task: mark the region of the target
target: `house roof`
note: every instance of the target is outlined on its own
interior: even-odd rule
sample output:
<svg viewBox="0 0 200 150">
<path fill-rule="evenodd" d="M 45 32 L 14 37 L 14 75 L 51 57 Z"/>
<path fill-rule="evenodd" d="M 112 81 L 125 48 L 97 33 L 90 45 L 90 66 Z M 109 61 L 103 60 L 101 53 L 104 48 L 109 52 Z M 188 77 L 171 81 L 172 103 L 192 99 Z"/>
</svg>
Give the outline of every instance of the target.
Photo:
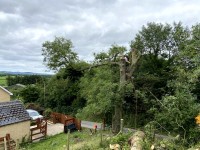
<svg viewBox="0 0 200 150">
<path fill-rule="evenodd" d="M 7 86 L 6 88 L 8 91 L 13 90 L 18 90 L 22 89 L 26 87 L 26 85 L 20 84 L 13 84 L 15 85 Z"/>
<path fill-rule="evenodd" d="M 1 102 L 0 105 L 0 127 L 3 126 L 16 123 L 25 121 L 30 120 L 30 118 L 22 103 L 19 101 L 11 101 L 9 102 Z"/>
<path fill-rule="evenodd" d="M 0 85 L 0 89 L 1 89 L 6 92 L 10 95 L 14 95 L 6 89 L 1 86 Z"/>
</svg>

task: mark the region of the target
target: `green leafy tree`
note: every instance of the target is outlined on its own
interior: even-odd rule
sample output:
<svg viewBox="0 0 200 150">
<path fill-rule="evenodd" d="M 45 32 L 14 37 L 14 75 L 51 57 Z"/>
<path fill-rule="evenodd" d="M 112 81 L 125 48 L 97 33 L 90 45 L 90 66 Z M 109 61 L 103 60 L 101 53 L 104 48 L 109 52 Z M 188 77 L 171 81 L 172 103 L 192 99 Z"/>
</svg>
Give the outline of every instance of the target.
<svg viewBox="0 0 200 150">
<path fill-rule="evenodd" d="M 73 64 L 73 66 L 67 66 L 67 68 L 60 69 L 60 71 L 51 78 L 46 84 L 40 95 L 40 103 L 47 108 L 50 108 L 58 112 L 67 113 L 73 115 L 77 112 L 77 110 L 83 107 L 85 103 L 85 101 L 81 96 L 80 98 L 79 89 L 79 82 L 80 76 L 81 78 L 83 74 L 80 68 L 86 65 L 88 65 L 87 64 L 83 62 L 78 62 L 80 63 Z"/>
<path fill-rule="evenodd" d="M 95 87 L 90 90 L 90 89 L 86 88 L 89 92 L 90 93 L 86 94 L 87 105 L 91 106 L 89 107 L 85 107 L 82 112 L 78 113 L 80 114 L 84 112 L 85 117 L 86 116 L 105 116 L 106 113 L 111 109 L 113 114 L 112 119 L 112 128 L 113 132 L 117 133 L 119 131 L 120 127 L 120 119 L 122 118 L 123 110 L 123 105 L 125 98 L 126 90 L 126 86 L 130 80 L 132 73 L 136 67 L 136 64 L 139 58 L 138 55 L 137 50 L 130 52 L 131 57 L 130 57 L 128 61 L 128 56 L 124 56 L 124 55 L 126 51 L 125 47 L 117 46 L 118 45 L 113 45 L 109 50 L 107 53 L 103 52 L 98 54 L 95 54 L 95 63 L 98 63 L 93 65 L 89 68 L 96 68 L 98 67 L 102 69 L 99 73 L 98 71 L 93 74 L 94 78 L 92 77 L 88 80 L 82 80 L 82 84 L 89 87 Z M 99 75 L 103 77 L 104 75 L 104 78 L 100 78 Z M 107 89 L 108 93 L 105 93 Z M 89 109 L 89 108 L 93 107 L 93 109 Z M 104 73 L 103 76 L 100 74 Z M 98 90 L 100 92 L 97 94 Z M 106 72 L 103 71 L 106 70 Z M 112 94 L 115 93 L 117 94 Z"/>
<path fill-rule="evenodd" d="M 181 23 L 174 23 L 173 25 L 167 24 L 156 23 L 152 22 L 145 25 L 142 28 L 131 43 L 131 46 L 138 50 L 141 54 L 140 61 L 139 59 L 138 65 L 133 75 L 132 83 L 133 81 L 135 88 L 142 96 L 140 96 L 133 91 L 133 96 L 128 99 L 127 105 L 129 105 L 127 113 L 134 112 L 138 117 L 138 123 L 136 124 L 143 125 L 153 119 L 154 114 L 150 110 L 152 107 L 161 108 L 155 98 L 160 99 L 166 94 L 172 92 L 172 89 L 167 86 L 167 82 L 175 78 L 175 71 L 173 68 L 175 59 L 179 54 L 189 40 L 190 35 L 188 27 L 183 27 Z"/>
<path fill-rule="evenodd" d="M 80 108 L 81 106 L 85 104 L 81 102 L 81 98 L 78 94 L 79 87 L 78 86 L 78 81 L 79 79 L 82 75 L 82 67 L 86 66 L 88 65 L 84 62 L 80 61 L 79 62 L 77 54 L 73 50 L 73 45 L 71 41 L 62 37 L 56 37 L 53 42 L 47 41 L 43 44 L 42 50 L 42 54 L 44 57 L 44 64 L 45 62 L 48 68 L 59 72 L 54 76 L 52 77 L 45 87 L 41 95 L 40 102 L 41 103 L 46 107 L 52 108 L 55 111 L 66 113 L 76 113 L 76 111 L 79 107 L 78 104 L 81 104 Z M 76 106 L 75 108 L 70 105 Z"/>
<path fill-rule="evenodd" d="M 30 85 L 28 86 L 27 86 L 20 91 L 20 96 L 23 100 L 24 103 L 37 102 L 39 98 L 40 93 L 40 89 L 35 85 Z"/>
<path fill-rule="evenodd" d="M 53 42 L 48 41 L 44 42 L 42 46 L 42 55 L 44 56 L 44 60 L 43 60 L 50 69 L 54 70 L 58 70 L 61 68 L 65 68 L 73 63 L 74 63 L 78 60 L 77 55 L 74 51 L 73 53 L 73 45 L 71 41 L 62 37 L 56 37 Z"/>
<path fill-rule="evenodd" d="M 70 70 L 75 73 L 76 68 L 74 71 L 73 64 L 74 66 L 77 62 L 77 54 L 72 51 L 72 43 L 71 41 L 61 37 L 59 38 L 56 37 L 54 41 L 52 42 L 46 41 L 43 45 L 42 54 L 44 57 L 44 61 L 50 69 L 54 70 L 67 69 L 68 69 L 69 72 L 69 66 L 71 68 Z M 125 66 L 126 68 L 125 62 L 126 64 L 125 59 L 120 59 L 118 58 L 121 53 L 121 55 L 127 50 L 123 47 L 119 47 L 114 45 L 110 50 L 108 54 L 110 55 L 108 55 L 104 53 L 98 54 L 96 56 L 96 64 L 91 65 L 89 68 L 97 67 L 105 65 L 117 65 L 119 66 L 118 70 L 122 70 L 120 77 L 120 82 L 119 92 L 120 90 L 122 97 L 121 95 L 120 101 L 115 101 L 115 112 L 114 119 L 116 122 L 112 125 L 116 126 L 115 131 L 119 130 L 120 119 L 122 118 L 122 103 L 124 99 L 123 93 L 124 86 L 126 81 L 126 77 Z M 129 76 L 131 76 L 133 68 L 135 68 L 135 64 L 137 61 L 137 59 L 135 59 L 130 66 Z M 65 80 L 62 81 L 58 81 L 69 85 L 65 85 L 65 86 L 69 86 L 70 84 L 70 80 L 65 81 Z M 61 99 L 60 98 L 59 103 L 62 101 L 66 101 L 64 97 L 66 96 L 63 96 L 63 100 Z M 57 102 L 57 105 L 62 106 L 60 105 L 64 106 L 66 105 L 62 105 L 64 103 L 58 104 Z M 53 93 L 59 95 L 63 92 L 61 89 L 61 93 Z M 119 62 L 115 62 L 112 60 L 119 60 Z M 57 98 L 53 99 L 56 101 L 59 99 Z M 51 102 L 55 102 L 53 100 Z M 60 86 L 59 82 L 58 85 Z M 80 69 L 83 70 L 85 69 Z M 55 91 L 57 90 L 52 90 Z"/>
<path fill-rule="evenodd" d="M 195 127 L 195 117 L 199 113 L 199 109 L 200 105 L 198 102 L 197 92 L 194 91 L 199 82 L 200 72 L 200 42 L 199 38 L 200 32 L 200 24 L 193 26 L 190 32 L 190 39 L 185 44 L 184 49 L 181 50 L 175 59 L 174 63 L 175 63 L 174 69 L 176 72 L 176 78 L 169 82 L 169 87 L 173 89 L 173 92 L 163 97 L 161 108 L 156 114 L 155 117 L 157 121 L 168 129 L 175 132 L 181 133 L 183 139 L 186 140 L 189 144 L 197 142 L 200 138 L 199 134 L 194 134 L 194 131 L 199 132 Z"/>
<path fill-rule="evenodd" d="M 119 82 L 113 82 L 113 76 L 117 76 L 115 75 L 117 74 L 113 75 L 112 69 L 110 69 L 110 66 L 104 66 L 93 69 L 89 72 L 85 73 L 84 77 L 81 78 L 80 87 L 81 96 L 85 98 L 87 101 L 86 105 L 77 115 L 77 117 L 84 119 L 89 119 L 98 121 L 102 121 L 102 119 L 106 118 L 107 113 L 108 114 L 112 115 L 112 111 L 116 100 L 120 97 L 118 90 L 119 90 Z"/>
<path fill-rule="evenodd" d="M 131 43 L 132 47 L 134 47 L 139 50 L 142 54 L 149 54 L 152 59 L 163 57 L 161 58 L 168 58 L 168 60 L 169 60 L 180 51 L 184 48 L 185 42 L 188 40 L 189 36 L 189 31 L 187 28 L 183 27 L 181 23 L 174 23 L 173 26 L 166 24 L 157 23 L 151 22 L 153 23 L 148 23 L 147 26 L 143 26 L 141 31 L 137 34 L 136 35 L 135 39 Z"/>
</svg>

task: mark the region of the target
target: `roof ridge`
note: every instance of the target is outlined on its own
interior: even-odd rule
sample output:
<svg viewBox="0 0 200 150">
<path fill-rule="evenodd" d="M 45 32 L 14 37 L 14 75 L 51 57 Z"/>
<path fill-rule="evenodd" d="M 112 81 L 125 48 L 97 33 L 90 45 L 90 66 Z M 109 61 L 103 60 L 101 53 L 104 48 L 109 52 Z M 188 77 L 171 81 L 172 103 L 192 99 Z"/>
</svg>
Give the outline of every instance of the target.
<svg viewBox="0 0 200 150">
<path fill-rule="evenodd" d="M 1 85 L 0 88 L 6 92 L 10 95 L 13 95 L 13 93 L 12 93 L 3 87 Z"/>
</svg>

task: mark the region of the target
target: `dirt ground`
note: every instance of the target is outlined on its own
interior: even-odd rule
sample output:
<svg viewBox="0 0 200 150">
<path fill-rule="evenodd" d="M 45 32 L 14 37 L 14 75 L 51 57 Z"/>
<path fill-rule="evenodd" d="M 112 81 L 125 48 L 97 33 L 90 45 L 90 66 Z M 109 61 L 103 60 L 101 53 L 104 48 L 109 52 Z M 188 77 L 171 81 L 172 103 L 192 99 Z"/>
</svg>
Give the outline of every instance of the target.
<svg viewBox="0 0 200 150">
<path fill-rule="evenodd" d="M 64 125 L 60 123 L 52 124 L 53 123 L 48 123 L 47 126 L 47 135 L 50 136 L 58 134 L 64 132 Z"/>
<path fill-rule="evenodd" d="M 47 122 L 47 136 L 51 136 L 64 132 L 64 125 L 60 123 L 58 123 L 54 124 L 50 122 Z M 35 135 L 34 134 L 33 139 L 35 139 L 39 137 L 44 136 L 41 134 L 36 134 L 38 135 Z M 33 132 L 34 133 L 38 133 L 39 131 L 39 129 L 38 129 Z M 33 128 L 37 126 L 35 125 L 36 126 L 32 126 L 29 128 Z M 34 140 L 34 142 L 40 141 L 38 140 Z"/>
</svg>

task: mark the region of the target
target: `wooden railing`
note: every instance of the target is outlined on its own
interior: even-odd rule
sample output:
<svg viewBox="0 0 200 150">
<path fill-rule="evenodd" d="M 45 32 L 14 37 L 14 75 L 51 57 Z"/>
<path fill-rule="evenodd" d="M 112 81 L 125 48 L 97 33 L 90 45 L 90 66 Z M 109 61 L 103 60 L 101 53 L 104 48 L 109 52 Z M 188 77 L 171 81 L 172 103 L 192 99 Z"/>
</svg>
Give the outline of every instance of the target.
<svg viewBox="0 0 200 150">
<path fill-rule="evenodd" d="M 0 150 L 15 150 L 16 148 L 16 143 L 12 138 L 11 140 L 10 134 L 6 134 L 6 136 L 4 137 L 0 137 Z"/>
<path fill-rule="evenodd" d="M 77 130 L 81 130 L 81 120 L 75 118 L 69 115 L 62 114 L 60 113 L 54 112 L 51 114 L 52 120 L 53 118 L 53 123 L 61 123 L 65 125 L 67 125 L 71 123 L 74 123 L 76 127 Z"/>
<path fill-rule="evenodd" d="M 36 122 L 36 127 L 32 127 L 30 130 L 31 132 L 30 139 L 32 143 L 34 140 L 42 139 L 40 138 L 45 138 L 47 134 L 47 120 L 45 119 L 37 119 Z"/>
</svg>

